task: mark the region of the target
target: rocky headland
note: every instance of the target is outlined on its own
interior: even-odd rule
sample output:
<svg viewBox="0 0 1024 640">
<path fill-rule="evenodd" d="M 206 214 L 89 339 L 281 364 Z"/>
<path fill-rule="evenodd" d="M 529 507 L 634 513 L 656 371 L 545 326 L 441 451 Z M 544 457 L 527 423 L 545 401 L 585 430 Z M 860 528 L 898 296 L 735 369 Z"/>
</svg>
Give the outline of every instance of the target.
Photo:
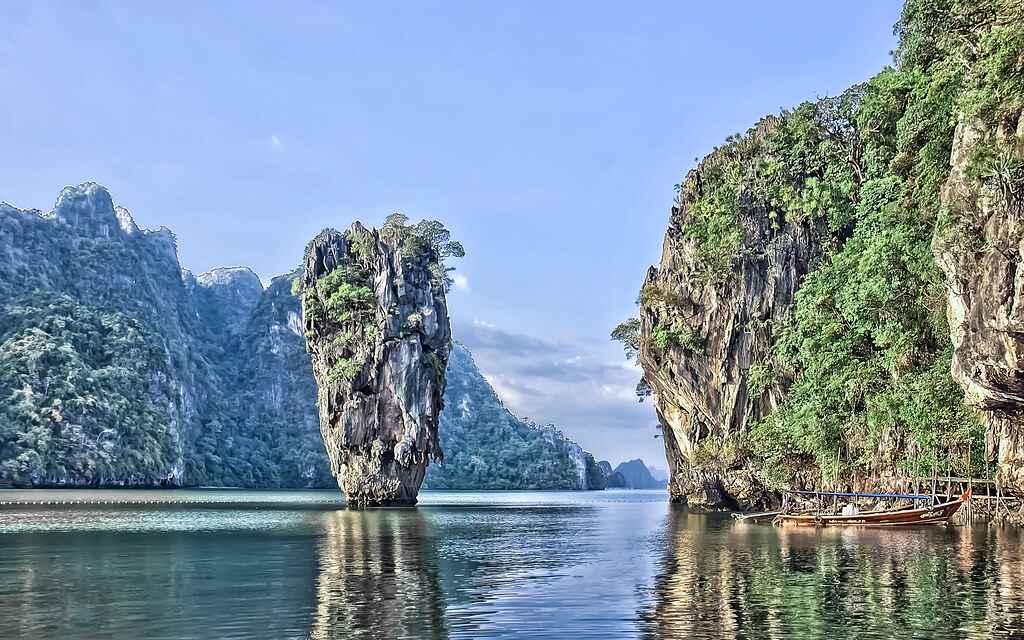
<svg viewBox="0 0 1024 640">
<path fill-rule="evenodd" d="M 1024 391 L 1020 264 L 1024 194 L 1024 86 L 1019 79 L 1024 63 L 1024 11 L 1017 2 L 931 3 L 909 0 L 895 29 L 901 40 L 891 68 L 837 96 L 820 99 L 763 119 L 744 134 L 733 136 L 690 170 L 678 186 L 659 264 L 649 269 L 641 289 L 639 317 L 620 326 L 614 334 L 643 365 L 645 388 L 653 392 L 671 471 L 669 487 L 673 499 L 701 508 L 755 508 L 778 502 L 781 489 L 907 490 L 918 476 L 994 476 L 1005 493 L 1024 495 Z"/>
</svg>

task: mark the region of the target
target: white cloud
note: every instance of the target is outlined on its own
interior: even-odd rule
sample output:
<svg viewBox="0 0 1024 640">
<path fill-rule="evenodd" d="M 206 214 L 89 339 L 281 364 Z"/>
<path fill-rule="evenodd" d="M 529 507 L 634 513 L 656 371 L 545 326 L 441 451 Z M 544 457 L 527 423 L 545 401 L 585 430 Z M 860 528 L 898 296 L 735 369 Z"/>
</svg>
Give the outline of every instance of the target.
<svg viewBox="0 0 1024 640">
<path fill-rule="evenodd" d="M 269 142 L 272 147 L 277 148 L 281 147 L 281 142 L 280 138 L 276 135 L 269 135 Z"/>
<path fill-rule="evenodd" d="M 607 357 L 613 351 L 599 339 L 563 341 L 506 331 L 487 321 L 476 319 L 469 323 L 456 323 L 455 337 L 470 348 L 478 365 L 499 396 L 514 413 L 534 419 L 539 423 L 553 422 L 585 448 L 612 462 L 639 457 L 647 461 L 661 461 L 665 456 L 662 441 L 654 439 L 652 426 L 657 422 L 652 401 L 638 402 L 635 389 L 641 373 L 634 364 Z"/>
<path fill-rule="evenodd" d="M 468 278 L 461 274 L 456 273 L 452 277 L 454 286 L 457 290 L 466 291 L 469 289 Z"/>
<path fill-rule="evenodd" d="M 517 390 L 517 384 L 514 379 L 509 376 L 500 375 L 481 371 L 481 373 L 488 382 L 494 389 L 498 396 L 507 406 L 512 408 L 517 411 L 522 411 L 525 407 L 529 406 L 528 399 L 524 394 Z"/>
</svg>

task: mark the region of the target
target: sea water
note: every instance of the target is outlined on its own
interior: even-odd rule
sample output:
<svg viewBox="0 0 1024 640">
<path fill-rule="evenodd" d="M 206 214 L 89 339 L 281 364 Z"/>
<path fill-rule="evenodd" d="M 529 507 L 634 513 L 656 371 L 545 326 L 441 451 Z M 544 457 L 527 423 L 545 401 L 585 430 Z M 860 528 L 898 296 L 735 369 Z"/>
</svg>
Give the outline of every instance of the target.
<svg viewBox="0 0 1024 640">
<path fill-rule="evenodd" d="M 803 529 L 737 523 L 726 515 L 699 515 L 668 503 L 665 491 L 534 492 L 423 492 L 417 509 L 344 510 L 338 493 L 219 491 L 0 491 L 0 501 L 59 502 L 95 500 L 106 504 L 50 504 L 0 507 L 0 638 L 548 638 L 1009 638 L 1024 633 L 1024 537 L 1019 530 L 980 526 L 903 529 Z"/>
</svg>

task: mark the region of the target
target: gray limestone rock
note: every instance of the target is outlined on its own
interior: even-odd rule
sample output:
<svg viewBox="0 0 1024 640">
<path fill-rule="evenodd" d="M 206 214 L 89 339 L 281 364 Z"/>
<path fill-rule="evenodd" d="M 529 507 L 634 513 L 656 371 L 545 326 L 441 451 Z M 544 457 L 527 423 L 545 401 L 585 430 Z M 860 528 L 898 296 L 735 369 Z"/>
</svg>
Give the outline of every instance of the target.
<svg viewBox="0 0 1024 640">
<path fill-rule="evenodd" d="M 701 460 L 698 453 L 704 440 L 741 433 L 781 404 L 789 381 L 784 375 L 761 393 L 752 393 L 747 386 L 749 368 L 769 359 L 774 327 L 780 326 L 792 308 L 798 286 L 822 252 L 820 222 L 771 224 L 768 213 L 750 202 L 737 213 L 743 239 L 727 283 L 708 283 L 701 278 L 697 243 L 683 232 L 691 216 L 689 206 L 701 194 L 704 166 L 717 160 L 713 153 L 689 173 L 672 210 L 660 264 L 647 272 L 641 304 L 641 366 L 654 392 L 671 474 L 669 489 L 672 499 L 707 508 L 731 508 L 739 502 L 746 504 L 763 502 L 765 490 L 750 473 L 736 471 L 735 466 L 743 461 L 723 459 Z M 655 345 L 652 335 L 659 323 L 684 325 L 693 342 L 688 345 L 670 345 L 663 350 Z M 775 122 L 768 117 L 755 129 L 754 136 L 766 136 Z"/>
<path fill-rule="evenodd" d="M 1024 269 L 1024 198 L 1021 184 L 1001 183 L 1000 179 L 972 177 L 970 167 L 975 151 L 982 145 L 1020 152 L 1024 147 L 1024 114 L 1020 113 L 994 128 L 978 122 L 961 122 L 957 128 L 952 151 L 951 172 L 942 192 L 942 204 L 953 224 L 938 229 L 932 245 L 936 260 L 947 277 L 947 316 L 953 345 L 952 374 L 964 390 L 968 402 L 980 410 L 987 426 L 987 447 L 990 458 L 998 461 L 998 478 L 1005 489 L 1024 496 Z"/>
<path fill-rule="evenodd" d="M 357 223 L 344 233 L 327 229 L 313 239 L 306 253 L 302 300 L 304 332 L 317 383 L 321 431 L 331 462 L 331 469 L 351 506 L 413 506 L 429 462 L 442 459 L 438 430 L 451 337 L 443 280 L 437 277 L 440 258 L 433 248 L 408 242 L 408 233 L 398 229 L 371 230 Z"/>
</svg>

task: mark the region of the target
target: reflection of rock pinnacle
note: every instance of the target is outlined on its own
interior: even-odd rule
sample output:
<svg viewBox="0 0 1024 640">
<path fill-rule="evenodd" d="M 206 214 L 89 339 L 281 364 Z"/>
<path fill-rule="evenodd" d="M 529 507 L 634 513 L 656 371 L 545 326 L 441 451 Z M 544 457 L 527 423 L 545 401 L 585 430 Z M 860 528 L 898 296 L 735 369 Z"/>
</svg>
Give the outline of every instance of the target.
<svg viewBox="0 0 1024 640">
<path fill-rule="evenodd" d="M 317 581 L 317 609 L 310 636 L 314 640 L 360 637 L 364 634 L 382 638 L 446 638 L 445 603 L 434 564 L 422 514 L 414 510 L 383 512 L 340 511 L 325 515 L 325 535 L 320 547 L 320 571 Z"/>
</svg>

